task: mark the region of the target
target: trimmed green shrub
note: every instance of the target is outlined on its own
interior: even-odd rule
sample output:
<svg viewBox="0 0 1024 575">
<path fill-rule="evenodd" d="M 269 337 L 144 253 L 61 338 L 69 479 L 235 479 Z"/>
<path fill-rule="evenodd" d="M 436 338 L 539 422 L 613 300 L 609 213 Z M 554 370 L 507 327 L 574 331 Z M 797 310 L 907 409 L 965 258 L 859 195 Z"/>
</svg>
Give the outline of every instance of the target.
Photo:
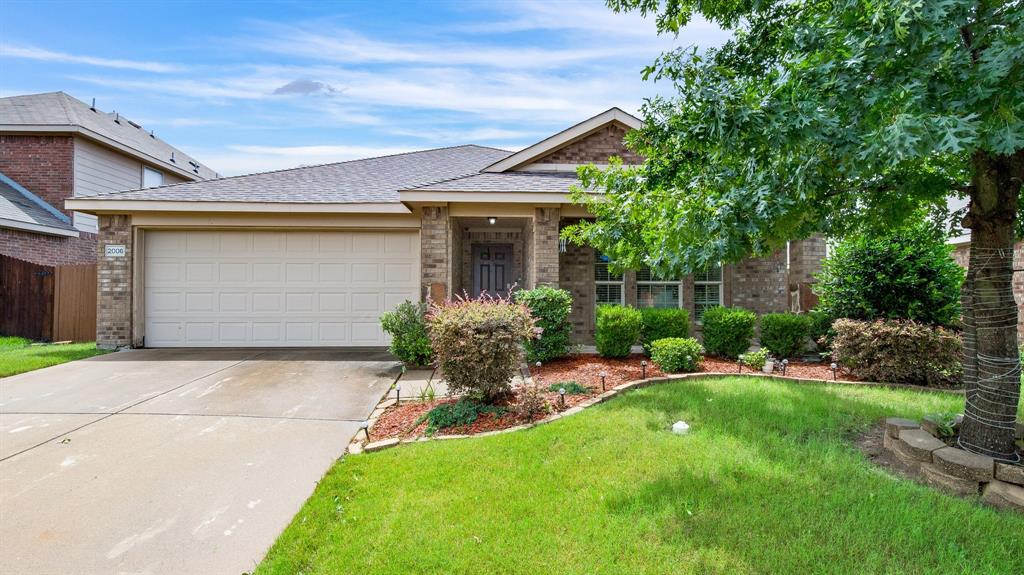
<svg viewBox="0 0 1024 575">
<path fill-rule="evenodd" d="M 904 383 L 937 386 L 954 384 L 959 381 L 962 371 L 960 356 L 960 337 L 954 332 L 944 328 L 906 320 L 878 320 L 871 322 L 846 319 L 840 319 L 833 324 L 836 334 L 833 346 L 834 359 L 858 377 L 870 381 L 890 383 Z"/>
<path fill-rule="evenodd" d="M 499 417 L 509 411 L 503 407 L 484 404 L 470 399 L 463 399 L 456 402 L 444 403 L 433 408 L 416 421 L 417 425 L 426 420 L 428 424 L 426 432 L 431 435 L 439 430 L 473 424 L 481 414 L 492 414 Z"/>
<path fill-rule="evenodd" d="M 590 392 L 589 388 L 580 384 L 577 381 L 572 380 L 555 383 L 549 386 L 548 391 L 553 392 L 557 392 L 561 389 L 566 389 L 566 394 L 573 395 L 586 394 Z"/>
<path fill-rule="evenodd" d="M 380 319 L 383 330 L 391 336 L 389 351 L 396 357 L 407 365 L 428 365 L 434 360 L 425 317 L 428 308 L 426 303 L 414 303 L 407 300 L 392 310 L 383 314 Z"/>
<path fill-rule="evenodd" d="M 510 391 L 510 383 L 522 360 L 521 345 L 536 336 L 532 318 L 526 306 L 501 298 L 482 297 L 478 299 L 460 299 L 431 304 L 427 319 L 430 337 L 437 364 L 445 375 L 451 393 L 466 393 L 489 402 Z"/>
<path fill-rule="evenodd" d="M 667 338 L 686 338 L 689 334 L 689 316 L 687 310 L 675 308 L 641 308 L 642 324 L 640 342 L 648 356 L 651 352 L 650 346 L 654 341 Z"/>
<path fill-rule="evenodd" d="M 820 299 L 818 308 L 832 317 L 871 321 L 875 319 L 908 319 L 935 325 L 952 326 L 960 320 L 960 290 L 966 273 L 951 257 L 952 246 L 947 245 L 944 238 L 923 222 L 880 235 L 857 235 L 840 242 L 823 264 L 823 269 L 814 288 Z"/>
<path fill-rule="evenodd" d="M 664 372 L 669 373 L 692 372 L 698 371 L 699 366 L 703 359 L 704 347 L 694 338 L 662 338 L 651 343 L 651 359 Z"/>
<path fill-rule="evenodd" d="M 515 301 L 527 306 L 535 320 L 536 326 L 542 330 L 536 339 L 527 341 L 526 346 L 527 360 L 531 363 L 538 361 L 544 362 L 562 357 L 568 354 L 570 346 L 570 337 L 572 333 L 572 325 L 568 320 L 572 305 L 572 297 L 568 291 L 547 286 L 541 286 L 534 289 L 515 292 Z"/>
<path fill-rule="evenodd" d="M 596 323 L 595 340 L 597 351 L 602 357 L 628 357 L 632 347 L 638 340 L 640 336 L 642 323 L 642 317 L 639 311 L 631 307 L 607 304 L 598 306 Z"/>
<path fill-rule="evenodd" d="M 764 366 L 772 355 L 772 353 L 767 347 L 762 347 L 760 350 L 740 354 L 739 359 L 743 364 L 756 371 L 761 371 Z"/>
<path fill-rule="evenodd" d="M 772 350 L 778 355 L 778 359 L 796 357 L 804 350 L 810 337 L 812 318 L 806 314 L 784 313 L 769 313 L 760 317 L 760 344 Z"/>
<path fill-rule="evenodd" d="M 708 353 L 727 358 L 735 359 L 750 348 L 757 320 L 756 313 L 740 308 L 712 307 L 704 312 L 702 319 L 704 346 Z"/>
<path fill-rule="evenodd" d="M 829 314 L 820 310 L 812 310 L 808 314 L 811 320 L 809 335 L 819 351 L 823 352 L 831 350 L 832 340 L 834 336 L 832 325 L 835 319 Z"/>
</svg>

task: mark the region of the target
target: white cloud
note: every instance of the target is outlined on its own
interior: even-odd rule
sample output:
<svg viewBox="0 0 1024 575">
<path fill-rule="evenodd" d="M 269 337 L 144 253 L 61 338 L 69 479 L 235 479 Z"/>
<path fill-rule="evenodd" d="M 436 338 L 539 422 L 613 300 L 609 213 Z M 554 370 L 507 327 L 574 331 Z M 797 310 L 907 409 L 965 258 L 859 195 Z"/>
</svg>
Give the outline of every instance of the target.
<svg viewBox="0 0 1024 575">
<path fill-rule="evenodd" d="M 157 62 L 116 59 L 71 54 L 53 51 L 31 46 L 16 46 L 4 44 L 0 48 L 0 57 L 18 58 L 45 61 L 84 64 L 101 67 L 163 73 L 177 72 L 183 70 L 181 66 Z"/>
</svg>

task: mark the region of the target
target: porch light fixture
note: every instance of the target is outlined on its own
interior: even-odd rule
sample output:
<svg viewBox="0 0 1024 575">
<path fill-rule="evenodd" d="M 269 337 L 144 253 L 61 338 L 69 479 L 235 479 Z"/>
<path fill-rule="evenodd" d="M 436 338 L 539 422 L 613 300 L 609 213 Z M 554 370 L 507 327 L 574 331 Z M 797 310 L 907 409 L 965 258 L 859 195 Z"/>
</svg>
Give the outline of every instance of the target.
<svg viewBox="0 0 1024 575">
<path fill-rule="evenodd" d="M 492 225 L 496 224 L 497 220 L 497 218 L 495 217 L 489 217 L 488 219 L 488 223 Z"/>
</svg>

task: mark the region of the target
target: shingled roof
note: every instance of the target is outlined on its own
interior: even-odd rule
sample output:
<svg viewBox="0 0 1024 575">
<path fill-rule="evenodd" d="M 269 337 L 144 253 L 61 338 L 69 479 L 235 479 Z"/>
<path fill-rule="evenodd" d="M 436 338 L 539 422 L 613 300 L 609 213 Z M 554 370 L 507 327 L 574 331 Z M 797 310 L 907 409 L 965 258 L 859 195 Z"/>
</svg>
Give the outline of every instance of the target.
<svg viewBox="0 0 1024 575">
<path fill-rule="evenodd" d="M 84 135 L 108 139 L 130 149 L 152 164 L 181 171 L 199 179 L 208 179 L 218 177 L 213 170 L 124 117 L 115 112 L 108 113 L 95 109 L 63 92 L 46 93 L 0 98 L 0 129 L 7 131 L 28 130 L 58 131 L 62 128 L 86 130 Z"/>
<path fill-rule="evenodd" d="M 197 182 L 189 182 L 133 191 L 115 192 L 93 196 L 89 200 L 128 200 L 163 201 L 299 203 L 399 203 L 399 190 L 421 186 L 473 174 L 513 152 L 475 145 L 463 145 L 313 166 L 296 168 Z"/>
<path fill-rule="evenodd" d="M 69 236 L 77 236 L 78 233 L 66 216 L 0 172 L 0 226 L 26 230 L 47 234 Z"/>
<path fill-rule="evenodd" d="M 580 183 L 574 172 L 523 172 L 480 173 L 413 188 L 417 191 L 462 192 L 535 192 L 568 193 L 571 186 Z"/>
</svg>

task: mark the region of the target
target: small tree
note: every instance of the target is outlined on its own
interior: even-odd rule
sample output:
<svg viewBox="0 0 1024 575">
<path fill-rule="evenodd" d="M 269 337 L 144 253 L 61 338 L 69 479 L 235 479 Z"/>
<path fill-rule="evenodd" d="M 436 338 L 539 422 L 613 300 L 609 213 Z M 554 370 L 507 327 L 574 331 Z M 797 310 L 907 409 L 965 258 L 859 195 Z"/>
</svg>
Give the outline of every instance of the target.
<svg viewBox="0 0 1024 575">
<path fill-rule="evenodd" d="M 832 317 L 862 320 L 887 319 L 908 319 L 929 324 L 949 326 L 960 321 L 960 292 L 964 278 L 964 271 L 951 257 L 952 248 L 941 237 L 925 224 L 916 224 L 890 232 L 878 234 L 859 233 L 841 241 L 825 261 L 814 290 L 820 297 L 818 309 Z"/>
</svg>

